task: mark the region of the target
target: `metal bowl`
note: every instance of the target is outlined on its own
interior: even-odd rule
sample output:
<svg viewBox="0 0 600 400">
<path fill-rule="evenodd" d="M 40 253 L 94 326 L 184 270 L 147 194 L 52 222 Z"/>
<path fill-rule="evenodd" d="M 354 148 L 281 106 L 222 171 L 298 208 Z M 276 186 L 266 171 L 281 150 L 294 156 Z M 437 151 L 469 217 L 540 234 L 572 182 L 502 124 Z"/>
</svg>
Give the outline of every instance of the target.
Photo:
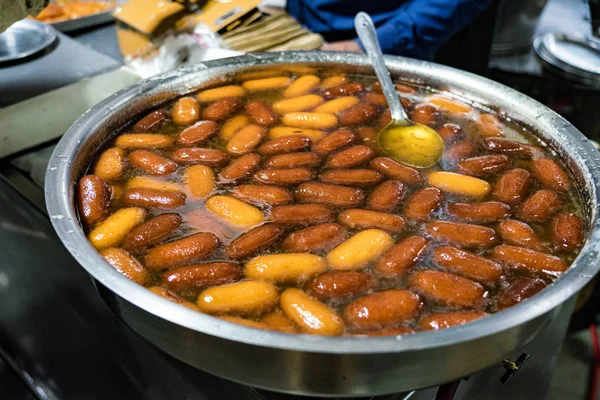
<svg viewBox="0 0 600 400">
<path fill-rule="evenodd" d="M 338 338 L 304 335 L 292 335 L 249 328 L 189 310 L 165 300 L 127 279 L 106 263 L 88 241 L 80 225 L 74 201 L 75 183 L 85 172 L 98 149 L 118 132 L 120 127 L 152 108 L 177 97 L 223 80 L 234 72 L 259 67 L 308 63 L 327 68 L 344 67 L 356 72 L 370 72 L 368 57 L 358 54 L 315 52 L 285 52 L 245 56 L 209 62 L 147 80 L 111 96 L 87 112 L 71 127 L 57 146 L 50 161 L 46 177 L 46 202 L 53 225 L 64 245 L 96 281 L 99 292 L 115 313 L 136 332 L 169 354 L 197 368 L 228 379 L 271 390 L 308 395 L 343 396 L 377 395 L 428 387 L 463 377 L 497 362 L 532 339 L 557 313 L 562 304 L 581 289 L 598 271 L 597 257 L 600 246 L 600 234 L 597 210 L 599 203 L 600 155 L 585 137 L 564 119 L 541 104 L 509 88 L 478 76 L 431 63 L 396 57 L 386 57 L 386 63 L 397 79 L 428 85 L 435 89 L 446 90 L 481 107 L 499 111 L 532 130 L 564 161 L 573 174 L 583 199 L 588 241 L 570 269 L 555 283 L 537 295 L 509 309 L 463 326 L 405 336 L 373 338 L 342 337 Z"/>
</svg>

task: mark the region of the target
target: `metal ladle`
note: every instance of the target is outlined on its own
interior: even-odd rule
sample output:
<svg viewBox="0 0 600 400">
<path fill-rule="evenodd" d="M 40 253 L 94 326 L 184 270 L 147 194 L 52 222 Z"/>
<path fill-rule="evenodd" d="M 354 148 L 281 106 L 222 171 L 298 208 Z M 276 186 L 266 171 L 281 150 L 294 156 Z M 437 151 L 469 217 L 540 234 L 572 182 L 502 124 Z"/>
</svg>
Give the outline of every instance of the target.
<svg viewBox="0 0 600 400">
<path fill-rule="evenodd" d="M 436 164 L 442 157 L 444 150 L 444 142 L 436 131 L 426 126 L 410 121 L 401 103 L 384 62 L 382 53 L 373 22 L 368 13 L 360 12 L 355 16 L 355 29 L 371 61 L 390 109 L 392 121 L 378 133 L 378 143 L 382 151 L 390 157 L 404 164 L 419 168 L 426 168 Z"/>
</svg>

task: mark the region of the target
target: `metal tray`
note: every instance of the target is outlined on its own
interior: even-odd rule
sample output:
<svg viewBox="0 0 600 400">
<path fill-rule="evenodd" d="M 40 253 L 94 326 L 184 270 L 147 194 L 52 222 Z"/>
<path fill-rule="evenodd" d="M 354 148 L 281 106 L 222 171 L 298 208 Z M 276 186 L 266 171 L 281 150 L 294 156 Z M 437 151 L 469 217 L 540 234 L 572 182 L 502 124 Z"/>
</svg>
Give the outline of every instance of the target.
<svg viewBox="0 0 600 400">
<path fill-rule="evenodd" d="M 29 19 L 25 19 L 17 22 L 0 35 L 0 65 L 23 59 L 33 55 L 49 47 L 56 39 L 56 34 L 55 30 L 43 23 Z"/>
</svg>

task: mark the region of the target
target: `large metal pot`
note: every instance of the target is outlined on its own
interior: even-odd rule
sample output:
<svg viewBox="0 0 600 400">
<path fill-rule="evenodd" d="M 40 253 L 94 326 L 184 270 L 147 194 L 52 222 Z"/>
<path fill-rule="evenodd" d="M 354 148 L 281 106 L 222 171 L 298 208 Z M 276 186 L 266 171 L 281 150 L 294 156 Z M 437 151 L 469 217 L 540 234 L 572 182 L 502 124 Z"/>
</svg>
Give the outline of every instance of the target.
<svg viewBox="0 0 600 400">
<path fill-rule="evenodd" d="M 553 285 L 534 297 L 510 309 L 464 326 L 406 336 L 365 339 L 348 337 L 339 338 L 285 334 L 248 328 L 195 312 L 166 301 L 125 278 L 108 265 L 88 242 L 79 222 L 74 202 L 74 183 L 86 171 L 95 152 L 118 132 L 120 126 L 140 116 L 144 111 L 184 94 L 206 86 L 233 72 L 259 66 L 308 62 L 329 68 L 339 66 L 368 72 L 369 61 L 364 55 L 320 52 L 290 52 L 252 55 L 210 62 L 148 80 L 117 93 L 91 109 L 72 126 L 57 146 L 49 164 L 46 180 L 46 202 L 54 227 L 67 249 L 96 280 L 99 292 L 115 313 L 135 331 L 166 352 L 191 365 L 219 376 L 258 387 L 279 391 L 310 395 L 354 396 L 383 394 L 427 387 L 462 377 L 497 362 L 532 339 L 556 314 L 561 305 L 587 283 L 600 267 L 597 261 L 600 234 L 597 208 L 599 203 L 600 155 L 583 135 L 561 117 L 537 102 L 511 89 L 480 77 L 431 63 L 389 56 L 385 61 L 398 78 L 415 82 L 424 82 L 439 90 L 448 90 L 480 105 L 505 112 L 514 120 L 532 129 L 555 150 L 572 171 L 582 195 L 589 239 L 569 271 Z"/>
</svg>

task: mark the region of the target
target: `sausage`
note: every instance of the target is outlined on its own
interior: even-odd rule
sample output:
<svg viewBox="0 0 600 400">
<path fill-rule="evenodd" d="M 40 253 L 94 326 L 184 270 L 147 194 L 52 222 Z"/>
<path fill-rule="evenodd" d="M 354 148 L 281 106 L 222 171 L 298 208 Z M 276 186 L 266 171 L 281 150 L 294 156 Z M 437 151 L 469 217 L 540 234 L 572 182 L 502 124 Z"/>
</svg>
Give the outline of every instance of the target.
<svg viewBox="0 0 600 400">
<path fill-rule="evenodd" d="M 506 168 L 510 165 L 510 161 L 508 157 L 504 155 L 485 155 L 482 156 L 464 159 L 458 163 L 458 172 L 468 175 L 479 177 L 482 177 L 498 173 Z"/>
<path fill-rule="evenodd" d="M 246 229 L 251 228 L 260 224 L 264 221 L 265 217 L 262 211 L 248 204 L 233 197 L 220 195 L 209 198 L 205 203 L 205 206 L 208 211 L 217 216 L 228 224 L 236 229 Z"/>
<path fill-rule="evenodd" d="M 153 111 L 141 119 L 134 125 L 133 130 L 135 132 L 142 132 L 153 131 L 158 127 L 160 122 L 166 119 L 168 114 L 165 110 L 160 109 Z"/>
<path fill-rule="evenodd" d="M 459 220 L 467 222 L 482 223 L 488 223 L 500 220 L 508 217 L 511 211 L 509 206 L 503 203 L 495 201 L 488 201 L 490 202 L 466 203 L 449 203 L 447 207 L 448 213 Z"/>
<path fill-rule="evenodd" d="M 387 126 L 391 121 L 391 112 L 389 108 L 386 108 L 381 114 L 377 121 L 377 126 L 378 126 L 380 130 Z"/>
<path fill-rule="evenodd" d="M 520 277 L 510 284 L 498 294 L 498 307 L 501 309 L 506 309 L 536 294 L 545 288 L 546 284 L 542 279 L 525 277 Z"/>
<path fill-rule="evenodd" d="M 150 280 L 150 275 L 144 266 L 126 251 L 118 248 L 109 248 L 101 252 L 101 256 L 114 268 L 129 279 L 141 285 L 146 285 Z"/>
<path fill-rule="evenodd" d="M 356 128 L 356 132 L 360 140 L 364 143 L 371 146 L 377 146 L 377 141 L 378 131 L 374 127 L 366 126 Z"/>
<path fill-rule="evenodd" d="M 340 149 L 356 142 L 358 138 L 354 132 L 345 129 L 341 129 L 333 132 L 316 143 L 312 147 L 311 151 L 317 154 L 322 155 L 326 155 L 336 150 Z"/>
<path fill-rule="evenodd" d="M 423 178 L 420 172 L 415 169 L 406 166 L 388 157 L 377 157 L 369 162 L 369 167 L 381 173 L 391 179 L 398 180 L 409 185 L 416 185 L 422 183 Z"/>
<path fill-rule="evenodd" d="M 127 182 L 126 187 L 127 189 L 134 188 L 144 188 L 160 190 L 175 192 L 180 192 L 184 189 L 182 186 L 176 183 L 169 181 L 146 176 L 137 176 L 132 178 Z"/>
<path fill-rule="evenodd" d="M 388 107 L 387 101 L 384 95 L 379 93 L 366 93 L 362 98 L 363 101 L 367 103 L 372 103 L 378 105 L 382 107 Z"/>
<path fill-rule="evenodd" d="M 338 125 L 339 121 L 335 115 L 327 113 L 307 112 L 291 112 L 283 115 L 281 119 L 282 123 L 290 127 L 313 129 L 328 129 L 333 128 Z"/>
<path fill-rule="evenodd" d="M 341 113 L 339 121 L 340 121 L 341 125 L 354 126 L 362 124 L 367 123 L 374 120 L 378 117 L 379 113 L 379 109 L 375 104 L 369 103 L 361 103 L 350 107 L 345 110 Z"/>
<path fill-rule="evenodd" d="M 199 198 L 204 198 L 213 193 L 216 187 L 214 173 L 210 167 L 203 165 L 193 165 L 186 168 L 184 172 L 184 178 L 187 190 L 192 197 Z"/>
<path fill-rule="evenodd" d="M 467 175 L 443 171 L 432 171 L 427 177 L 429 185 L 436 187 L 445 191 L 451 193 L 471 198 L 482 198 L 486 196 L 492 188 L 487 181 Z"/>
<path fill-rule="evenodd" d="M 238 98 L 234 97 L 220 99 L 209 105 L 204 111 L 202 115 L 203 118 L 208 120 L 219 121 L 228 117 L 234 113 L 242 107 L 242 100 Z"/>
<path fill-rule="evenodd" d="M 313 167 L 319 165 L 321 161 L 320 157 L 316 154 L 311 152 L 300 152 L 296 153 L 290 153 L 275 155 L 265 161 L 264 167 L 270 169 L 282 169 L 304 167 Z"/>
<path fill-rule="evenodd" d="M 584 231 L 583 233 L 584 225 L 582 219 L 574 214 L 560 214 L 552 221 L 551 230 L 551 237 L 554 244 L 563 250 L 570 251 L 575 251 L 582 245 L 584 238 Z"/>
<path fill-rule="evenodd" d="M 480 135 L 484 137 L 499 137 L 503 136 L 502 131 L 503 127 L 501 122 L 495 115 L 491 114 L 480 114 L 479 118 L 478 123 L 480 130 Z"/>
<path fill-rule="evenodd" d="M 101 154 L 97 161 L 93 171 L 93 174 L 108 182 L 120 179 L 123 175 L 125 169 L 126 157 L 125 150 L 118 147 L 114 147 L 106 150 Z"/>
<path fill-rule="evenodd" d="M 497 283 L 502 276 L 503 271 L 500 265 L 492 261 L 478 255 L 450 246 L 441 246 L 434 249 L 431 260 L 434 264 L 443 269 L 461 276 L 475 280 L 485 284 Z"/>
<path fill-rule="evenodd" d="M 540 150 L 534 146 L 519 142 L 503 138 L 493 137 L 482 139 L 481 143 L 483 148 L 491 152 L 504 154 L 519 158 L 530 158 Z"/>
<path fill-rule="evenodd" d="M 326 89 L 343 84 L 348 82 L 348 78 L 346 76 L 340 75 L 334 75 L 336 76 L 331 76 L 324 79 L 321 85 L 321 89 Z"/>
<path fill-rule="evenodd" d="M 270 311 L 277 305 L 279 298 L 279 294 L 277 288 L 272 284 L 268 282 L 256 280 L 245 280 L 243 281 L 207 288 L 198 296 L 197 305 L 200 311 L 210 314 L 215 314 L 220 315 L 225 314 L 234 315 L 257 316 Z"/>
<path fill-rule="evenodd" d="M 323 96 L 327 99 L 331 99 L 336 97 L 345 96 L 349 96 L 357 94 L 361 92 L 365 89 L 364 85 L 359 83 L 346 83 L 332 87 L 323 90 Z"/>
<path fill-rule="evenodd" d="M 395 277 L 404 275 L 406 272 L 420 261 L 424 255 L 427 248 L 428 240 L 421 236 L 410 236 L 403 239 L 390 249 L 379 259 L 375 265 L 375 270 L 381 275 L 385 277 Z"/>
<path fill-rule="evenodd" d="M 252 279 L 259 279 L 274 282 L 280 284 L 296 285 L 302 284 L 317 275 L 326 271 L 327 265 L 324 259 L 318 255 L 303 253 L 288 253 L 284 254 L 278 254 L 260 255 L 246 262 L 244 269 L 245 276 Z"/>
<path fill-rule="evenodd" d="M 314 75 L 304 75 L 299 77 L 288 86 L 283 92 L 283 96 L 287 98 L 303 95 L 312 91 L 316 89 L 319 85 L 321 81 L 320 78 Z"/>
<path fill-rule="evenodd" d="M 398 215 L 361 209 L 351 209 L 343 211 L 339 216 L 338 220 L 340 223 L 352 229 L 361 230 L 374 228 L 383 230 L 394 233 L 402 233 L 406 228 L 406 223 L 403 217 Z"/>
<path fill-rule="evenodd" d="M 355 188 L 351 188 L 346 186 L 332 185 L 314 182 L 308 182 L 302 184 L 296 189 L 295 194 L 296 199 L 303 203 L 319 203 L 341 208 L 350 208 L 360 206 L 364 201 L 364 195 L 361 189 Z"/>
<path fill-rule="evenodd" d="M 123 134 L 117 137 L 115 141 L 115 146 L 120 148 L 133 149 L 148 148 L 146 149 L 165 148 L 170 147 L 174 141 L 170 136 L 157 134 L 133 133 L 135 134 Z"/>
<path fill-rule="evenodd" d="M 258 145 L 266 133 L 265 129 L 256 125 L 247 125 L 236 133 L 228 142 L 226 146 L 227 152 L 234 155 L 241 155 L 246 154 L 254 150 Z"/>
<path fill-rule="evenodd" d="M 233 262 L 209 262 L 207 263 L 195 264 L 178 267 L 171 269 L 163 274 L 160 281 L 162 286 L 181 294 L 197 295 L 201 289 L 208 287 L 221 285 L 235 282 L 239 280 L 243 277 L 242 270 L 238 264 Z"/>
<path fill-rule="evenodd" d="M 93 246 L 99 250 L 119 245 L 129 232 L 138 225 L 142 223 L 146 215 L 145 209 L 134 207 L 128 208 L 120 208 L 103 221 L 97 224 L 95 228 L 89 233 L 88 238 Z"/>
<path fill-rule="evenodd" d="M 308 137 L 296 135 L 292 136 L 285 136 L 272 139 L 262 144 L 257 150 L 258 153 L 262 155 L 273 155 L 277 154 L 295 152 L 307 149 L 310 145 L 311 141 Z"/>
<path fill-rule="evenodd" d="M 318 177 L 321 182 L 339 185 L 356 186 L 362 187 L 375 185 L 381 181 L 383 177 L 379 172 L 369 169 L 335 169 L 323 172 Z M 315 153 L 306 153 L 310 155 Z"/>
<path fill-rule="evenodd" d="M 275 111 L 280 114 L 284 114 L 290 112 L 305 111 L 315 109 L 314 112 L 321 112 L 314 108 L 318 108 L 325 100 L 320 96 L 315 94 L 307 94 L 301 96 L 285 99 L 274 102 L 272 106 Z"/>
<path fill-rule="evenodd" d="M 299 333 L 299 328 L 283 313 L 281 309 L 275 309 L 275 310 L 262 316 L 258 322 L 268 325 L 271 329 L 282 332 L 287 333 Z"/>
<path fill-rule="evenodd" d="M 377 229 L 367 229 L 356 234 L 329 252 L 326 258 L 330 267 L 335 270 L 355 270 L 363 268 L 380 257 L 385 252 L 394 244 L 392 237 L 385 231 Z"/>
<path fill-rule="evenodd" d="M 239 114 L 230 118 L 224 122 L 220 130 L 220 137 L 225 140 L 229 140 L 241 129 L 249 124 L 250 122 L 249 118 L 245 115 Z"/>
<path fill-rule="evenodd" d="M 288 204 L 293 201 L 293 194 L 286 189 L 277 186 L 257 185 L 239 185 L 232 190 L 231 195 L 234 197 L 254 205 L 261 207 L 272 206 L 276 206 Z"/>
<path fill-rule="evenodd" d="M 291 78 L 282 76 L 283 77 L 276 77 L 261 79 L 251 80 L 243 82 L 243 88 L 251 92 L 265 91 L 270 90 L 280 89 L 289 86 L 291 83 Z"/>
<path fill-rule="evenodd" d="M 375 286 L 376 282 L 374 278 L 368 274 L 362 272 L 350 271 L 329 271 L 314 278 L 305 285 L 305 292 L 321 301 L 330 301 L 341 302 L 349 300 L 365 294 Z"/>
<path fill-rule="evenodd" d="M 411 196 L 407 200 L 403 210 L 403 213 L 405 217 L 411 220 L 420 222 L 429 220 L 432 216 L 435 213 L 440 209 L 445 200 L 445 196 L 440 189 L 432 187 L 427 187 L 416 192 Z"/>
<path fill-rule="evenodd" d="M 466 114 L 472 112 L 472 107 L 460 101 L 439 94 L 435 94 L 430 96 L 426 99 L 428 103 L 430 103 L 434 105 L 443 111 L 450 114 Z"/>
<path fill-rule="evenodd" d="M 259 226 L 239 236 L 226 247 L 224 253 L 227 258 L 234 259 L 240 259 L 254 255 L 268 248 L 279 241 L 285 231 L 282 226 L 275 224 L 264 224 L 266 225 Z"/>
<path fill-rule="evenodd" d="M 391 327 L 412 320 L 416 317 L 421 303 L 418 295 L 408 290 L 390 289 L 360 298 L 347 305 L 344 309 L 343 316 L 348 325 L 355 329 L 371 330 Z"/>
<path fill-rule="evenodd" d="M 560 207 L 560 201 L 557 194 L 555 192 L 547 190 L 539 190 L 525 200 L 518 209 L 517 214 L 521 220 L 529 222 L 543 222 L 552 216 Z"/>
<path fill-rule="evenodd" d="M 313 111 L 318 112 L 334 114 L 339 114 L 348 108 L 352 106 L 360 103 L 359 99 L 353 96 L 341 96 L 328 101 L 318 107 Z"/>
<path fill-rule="evenodd" d="M 131 165 L 149 174 L 162 176 L 170 174 L 176 171 L 178 167 L 178 164 L 169 159 L 149 150 L 135 150 L 129 154 L 129 161 Z"/>
<path fill-rule="evenodd" d="M 465 311 L 461 312 L 452 312 L 432 313 L 420 319 L 418 325 L 420 329 L 424 331 L 429 330 L 435 330 L 447 328 L 453 326 L 462 325 L 469 322 L 486 316 L 488 314 L 478 311 Z"/>
<path fill-rule="evenodd" d="M 144 261 L 146 267 L 155 270 L 163 270 L 180 265 L 197 261 L 207 258 L 216 250 L 219 244 L 218 238 L 211 233 L 203 233 L 198 233 L 167 243 L 149 249 L 145 256 Z"/>
<path fill-rule="evenodd" d="M 218 174 L 221 181 L 234 182 L 250 176 L 258 169 L 261 159 L 259 155 L 253 153 L 249 154 L 246 154 L 238 158 L 233 161 Z"/>
<path fill-rule="evenodd" d="M 200 144 L 205 142 L 215 136 L 218 130 L 218 125 L 216 122 L 207 120 L 202 120 L 190 126 L 182 131 L 177 137 L 176 142 L 181 145 L 186 146 L 192 146 Z"/>
<path fill-rule="evenodd" d="M 89 226 L 97 223 L 108 217 L 110 209 L 111 192 L 105 181 L 101 178 L 95 175 L 86 175 L 80 179 L 77 188 L 77 204 L 79 213 L 84 224 Z"/>
<path fill-rule="evenodd" d="M 161 242 L 165 239 L 181 225 L 182 219 L 179 214 L 173 213 L 168 213 L 166 214 L 162 214 L 152 218 L 140 225 L 134 228 L 127 234 L 123 240 L 122 245 L 123 248 L 130 251 L 138 251 L 144 249 L 144 248 Z"/>
<path fill-rule="evenodd" d="M 552 190 L 560 192 L 565 192 L 569 190 L 571 186 L 571 183 L 568 175 L 556 162 L 548 158 L 541 158 L 534 161 L 533 166 L 533 172 L 540 182 L 546 187 Z"/>
<path fill-rule="evenodd" d="M 176 150 L 171 153 L 171 157 L 174 161 L 182 163 L 197 164 L 219 167 L 225 166 L 229 160 L 229 156 L 225 152 L 215 149 L 190 147 L 191 148 L 181 148 Z"/>
<path fill-rule="evenodd" d="M 438 134 L 441 136 L 445 143 L 453 142 L 462 136 L 463 132 L 461 127 L 457 124 L 451 123 L 447 123 L 441 126 L 438 130 Z"/>
<path fill-rule="evenodd" d="M 281 245 L 282 250 L 286 252 L 296 253 L 313 252 L 325 252 L 330 250 L 342 243 L 347 236 L 347 230 L 337 223 L 324 223 L 302 229 L 291 234 L 285 238 Z"/>
<path fill-rule="evenodd" d="M 328 206 L 321 204 L 299 204 L 295 205 L 286 205 L 272 208 L 270 216 L 271 221 L 287 225 L 299 226 L 319 224 L 329 222 L 333 222 L 335 218 L 333 211 Z"/>
<path fill-rule="evenodd" d="M 254 123 L 263 126 L 272 126 L 278 123 L 279 119 L 277 115 L 268 105 L 261 101 L 257 100 L 253 100 L 246 104 L 245 109 L 246 113 Z"/>
<path fill-rule="evenodd" d="M 399 180 L 388 180 L 374 188 L 367 200 L 366 204 L 366 208 L 377 211 L 388 212 L 393 212 L 399 205 L 402 201 L 406 190 L 404 185 Z"/>
<path fill-rule="evenodd" d="M 439 115 L 439 113 L 436 108 L 430 104 L 425 103 L 421 103 L 416 105 L 410 113 L 410 120 L 421 125 L 432 126 L 434 125 Z"/>
<path fill-rule="evenodd" d="M 345 326 L 341 317 L 336 313 L 325 305 L 299 289 L 293 288 L 287 288 L 281 295 L 280 305 L 283 311 L 303 332 L 320 335 L 331 336 L 339 336 L 344 332 Z"/>
<path fill-rule="evenodd" d="M 200 106 L 195 98 L 191 97 L 184 97 L 177 100 L 173 107 L 172 114 L 172 118 L 175 123 L 181 125 L 189 125 L 193 124 L 198 121 L 200 114 Z"/>
<path fill-rule="evenodd" d="M 531 227 L 525 223 L 517 220 L 507 219 L 509 220 L 502 221 L 498 226 L 498 231 L 503 241 L 508 244 L 523 247 L 542 252 L 549 252 L 548 247 L 537 236 Z"/>
<path fill-rule="evenodd" d="M 464 248 L 475 248 L 475 249 L 491 247 L 498 241 L 494 229 L 477 225 L 444 221 L 433 221 L 425 224 L 425 230 L 430 237 L 437 241 L 451 243 Z"/>
<path fill-rule="evenodd" d="M 493 249 L 490 254 L 491 258 L 512 268 L 524 268 L 533 272 L 542 272 L 552 276 L 558 276 L 568 268 L 564 261 L 557 257 L 538 252 L 527 248 L 505 245 L 499 245 Z"/>
<path fill-rule="evenodd" d="M 486 291 L 482 285 L 469 279 L 463 278 L 453 274 L 445 272 L 429 270 L 414 271 L 410 274 L 407 281 L 409 286 L 416 290 L 418 293 L 434 302 L 453 308 L 469 308 L 477 306 L 484 298 Z"/>
<path fill-rule="evenodd" d="M 517 204 L 523 200 L 527 194 L 532 184 L 531 174 L 526 170 L 518 168 L 504 173 L 495 183 L 492 193 L 492 197 L 504 203 L 511 205 Z"/>
<path fill-rule="evenodd" d="M 357 145 L 344 150 L 339 151 L 328 156 L 325 165 L 329 168 L 350 168 L 359 166 L 369 161 L 375 154 L 374 150 L 370 147 L 365 145 Z"/>
<path fill-rule="evenodd" d="M 205 90 L 199 93 L 196 97 L 197 100 L 204 103 L 209 102 L 213 102 L 224 98 L 231 97 L 241 97 L 245 95 L 246 91 L 242 87 L 234 85 L 229 85 Z"/>
<path fill-rule="evenodd" d="M 186 196 L 182 193 L 181 193 L 151 189 L 137 188 L 126 189 L 121 196 L 122 203 L 127 206 L 147 208 L 170 209 L 180 207 L 185 205 Z"/>
<path fill-rule="evenodd" d="M 255 181 L 263 184 L 285 186 L 295 186 L 313 179 L 315 175 L 309 168 L 303 167 L 298 168 L 282 169 L 266 169 L 260 170 L 253 175 Z"/>
</svg>

